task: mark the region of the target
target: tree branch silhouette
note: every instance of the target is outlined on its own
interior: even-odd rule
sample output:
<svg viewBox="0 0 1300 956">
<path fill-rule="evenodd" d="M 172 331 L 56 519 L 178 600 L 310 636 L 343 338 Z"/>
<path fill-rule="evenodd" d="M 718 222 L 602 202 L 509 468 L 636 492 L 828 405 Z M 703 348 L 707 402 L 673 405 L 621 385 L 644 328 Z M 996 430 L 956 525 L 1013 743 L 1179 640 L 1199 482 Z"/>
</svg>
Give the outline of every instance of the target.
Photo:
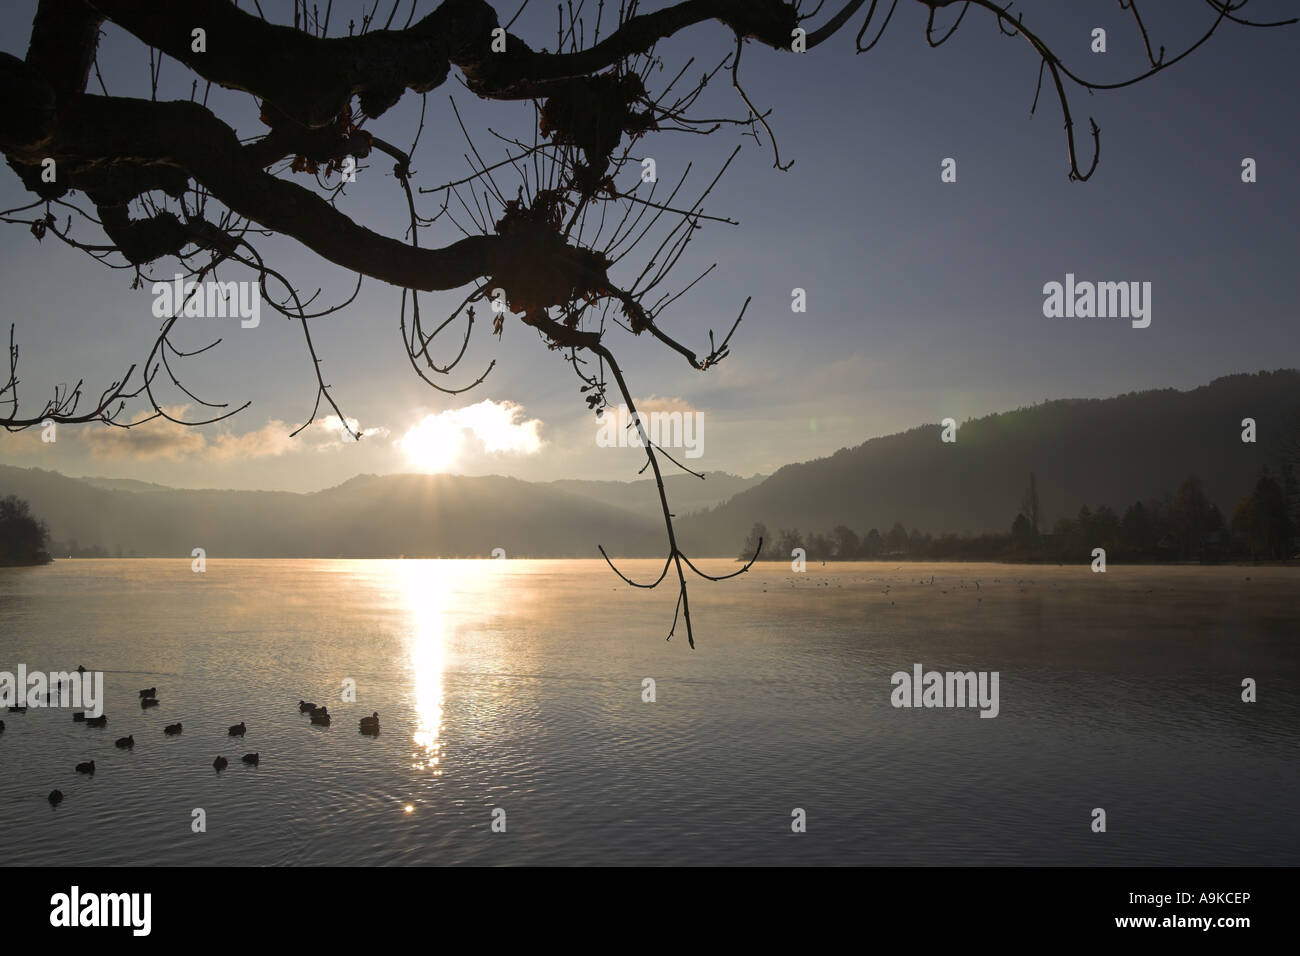
<svg viewBox="0 0 1300 956">
<path fill-rule="evenodd" d="M 614 324 L 635 338 L 645 333 L 701 372 L 728 356 L 749 298 L 719 343 L 710 330 L 707 353 L 686 345 L 665 325 L 666 312 L 715 269 L 716 263 L 680 287 L 665 287 L 702 226 L 737 223 L 702 206 L 739 151 L 738 145 L 693 201 L 678 198 L 694 171 L 689 164 L 663 196 L 656 178 L 626 190 L 615 183 L 652 134 L 712 134 L 731 128 L 769 140 L 776 168 L 785 169 L 769 116 L 752 103 L 741 82 L 741 52 L 748 41 L 791 54 L 801 31 L 810 52 L 861 18 L 854 48 L 863 53 L 877 45 L 899 4 L 849 0 L 831 15 L 791 0 L 683 0 L 643 14 L 636 0 L 621 0 L 610 24 L 599 2 L 589 43 L 581 9 L 561 9 L 554 50 L 535 49 L 510 30 L 527 2 L 504 24 L 487 0 L 444 0 L 426 15 L 396 27 L 397 3 L 379 27 L 377 6 L 357 20 L 296 5 L 291 26 L 223 0 L 39 0 L 25 59 L 0 52 L 0 82 L 9 108 L 0 130 L 0 150 L 36 202 L 0 213 L 0 219 L 82 251 L 107 267 L 133 270 L 137 289 L 160 260 L 175 260 L 196 288 L 222 269 L 246 269 L 272 309 L 300 324 L 317 388 L 303 429 L 327 406 L 355 439 L 365 433 L 345 416 L 324 376 L 309 323 L 347 308 L 358 293 L 321 310 L 259 252 L 258 236 L 287 236 L 341 269 L 400 289 L 398 327 L 411 368 L 427 385 L 451 395 L 481 384 L 496 365 L 453 379 L 490 300 L 491 333 L 501 337 L 512 315 L 571 363 L 591 411 L 608 409 L 607 372 L 635 419 L 662 505 L 668 552 L 663 574 L 677 568 L 678 613 L 694 646 L 685 568 L 706 578 L 679 549 L 659 456 L 693 474 L 646 436 L 612 344 Z M 155 387 L 167 383 L 223 419 L 242 409 L 199 399 L 173 367 L 218 345 L 185 350 L 170 340 L 183 309 L 175 307 L 146 356 L 84 407 L 83 381 L 58 386 L 36 414 L 19 407 L 18 347 L 11 327 L 9 379 L 0 389 L 0 424 L 13 431 L 48 421 L 133 426 L 171 414 Z M 1095 154 L 1085 170 L 1077 156 L 1069 89 L 1116 90 L 1163 71 L 1202 45 L 1224 23 L 1270 27 L 1239 16 L 1247 0 L 1205 0 L 1215 18 L 1201 39 L 1173 58 L 1156 52 L 1136 0 L 1119 0 L 1142 38 L 1150 68 L 1128 81 L 1104 84 L 1080 78 L 1007 6 L 988 0 L 916 0 L 926 11 L 925 40 L 937 48 L 955 34 L 972 5 L 993 17 L 1004 34 L 1023 37 L 1041 60 L 1035 105 L 1047 74 L 1063 113 L 1070 178 L 1086 181 L 1100 160 L 1100 129 L 1089 120 Z M 428 95 L 454 78 L 475 98 L 532 104 L 531 136 L 511 136 L 490 128 L 477 142 L 451 100 L 471 174 L 433 186 L 413 185 Z M 408 214 L 402 235 L 388 236 L 349 214 L 344 168 L 379 155 L 389 159 Z M 104 25 L 121 28 L 148 50 L 150 98 L 111 96 L 95 58 Z M 709 21 L 725 26 L 734 42 L 695 82 L 683 81 L 695 60 L 666 73 L 659 45 Z M 206 104 L 213 85 L 254 96 L 264 130 L 244 136 Z M 419 122 L 407 146 L 370 128 L 409 92 L 422 96 Z M 738 99 L 739 116 L 694 115 L 706 86 L 726 73 Z M 159 98 L 164 59 L 177 61 L 191 80 L 188 100 Z M 429 320 L 420 293 L 468 290 L 451 314 Z M 442 246 L 422 242 L 420 232 L 437 224 L 451 226 L 461 237 Z M 960 2 L 961 10 L 941 36 L 935 28 L 936 11 Z M 148 403 L 142 418 L 127 414 L 135 401 Z M 72 200 L 81 192 L 94 213 Z"/>
</svg>

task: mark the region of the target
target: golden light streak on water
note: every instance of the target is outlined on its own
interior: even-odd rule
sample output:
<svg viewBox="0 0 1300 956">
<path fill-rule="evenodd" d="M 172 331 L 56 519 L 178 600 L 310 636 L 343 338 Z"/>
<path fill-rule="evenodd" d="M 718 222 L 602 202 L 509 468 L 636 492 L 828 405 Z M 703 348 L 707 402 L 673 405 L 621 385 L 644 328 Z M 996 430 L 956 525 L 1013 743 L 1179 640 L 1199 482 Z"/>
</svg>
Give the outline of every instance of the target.
<svg viewBox="0 0 1300 956">
<path fill-rule="evenodd" d="M 428 769 L 440 775 L 441 741 L 444 714 L 443 675 L 445 664 L 445 647 L 449 626 L 448 603 L 452 600 L 454 567 L 449 561 L 406 561 L 399 565 L 409 615 L 412 638 L 410 656 L 417 723 L 413 739 L 416 748 L 413 755 L 413 769 Z"/>
</svg>

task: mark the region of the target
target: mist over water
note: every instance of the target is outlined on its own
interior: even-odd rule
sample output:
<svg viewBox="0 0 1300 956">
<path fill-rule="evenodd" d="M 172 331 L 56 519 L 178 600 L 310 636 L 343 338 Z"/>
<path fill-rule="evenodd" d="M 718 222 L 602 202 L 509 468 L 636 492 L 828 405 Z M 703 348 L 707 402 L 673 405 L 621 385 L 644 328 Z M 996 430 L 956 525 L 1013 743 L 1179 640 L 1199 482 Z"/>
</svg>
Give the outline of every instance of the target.
<svg viewBox="0 0 1300 956">
<path fill-rule="evenodd" d="M 691 584 L 698 650 L 686 647 L 684 627 L 667 643 L 676 591 L 632 591 L 598 561 L 209 561 L 201 575 L 186 560 L 65 560 L 46 568 L 0 570 L 0 670 L 104 670 L 108 727 L 88 728 L 60 709 L 7 714 L 0 740 L 0 825 L 4 864 L 333 864 L 432 863 L 1277 864 L 1300 864 L 1300 770 L 1294 757 L 1300 736 L 1300 568 L 1184 567 L 1033 567 L 979 564 L 836 564 L 793 574 L 787 564 L 762 564 L 732 582 Z M 980 720 L 977 709 L 894 709 L 890 676 L 919 662 L 926 670 L 999 671 L 999 716 Z M 315 727 L 297 710 L 300 697 L 330 706 L 333 727 Z M 633 560 L 623 569 L 636 580 L 653 579 L 663 563 Z M 382 735 L 360 736 L 357 720 L 378 710 Z M 136 690 L 156 685 L 161 706 L 142 712 Z M 1258 681 L 1258 703 L 1241 702 L 1242 678 Z M 1090 832 L 1092 808 L 1107 810 L 1107 833 Z M 791 809 L 807 810 L 807 833 L 791 833 Z M 193 809 L 206 811 L 207 833 L 190 832 Z M 490 832 L 495 807 L 506 810 L 507 832 Z M 642 679 L 655 679 L 656 702 L 642 702 Z M 347 678 L 356 681 L 357 703 L 339 700 Z M 228 739 L 225 728 L 243 720 L 248 736 Z M 74 773 L 77 762 L 95 759 L 94 777 Z M 44 798 L 57 786 L 67 798 L 55 809 Z M 116 750 L 113 740 L 133 733 L 133 751 Z M 712 560 L 702 569 L 722 574 L 736 565 Z M 181 721 L 184 734 L 165 738 L 162 726 Z M 238 762 L 249 751 L 262 755 L 257 768 Z M 218 754 L 232 761 L 220 775 L 211 766 Z"/>
</svg>

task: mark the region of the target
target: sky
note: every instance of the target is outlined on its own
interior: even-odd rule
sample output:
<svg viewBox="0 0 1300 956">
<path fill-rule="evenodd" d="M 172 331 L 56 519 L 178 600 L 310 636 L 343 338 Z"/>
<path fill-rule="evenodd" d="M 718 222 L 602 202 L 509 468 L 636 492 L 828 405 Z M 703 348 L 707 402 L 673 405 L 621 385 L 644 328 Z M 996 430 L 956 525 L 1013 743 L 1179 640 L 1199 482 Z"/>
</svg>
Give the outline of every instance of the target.
<svg viewBox="0 0 1300 956">
<path fill-rule="evenodd" d="M 738 74 L 748 97 L 769 116 L 787 171 L 774 169 L 772 147 L 728 126 L 711 136 L 653 133 L 643 146 L 664 181 L 693 164 L 682 195 L 704 187 L 737 144 L 742 151 L 703 208 L 740 224 L 706 223 L 675 273 L 678 289 L 714 263 L 718 266 L 660 318 L 664 330 L 704 353 L 710 330 L 724 336 L 747 297 L 752 298 L 725 362 L 701 373 L 654 340 L 613 327 L 607 336 L 643 411 L 678 412 L 697 426 L 687 463 L 694 469 L 759 474 L 921 424 L 964 419 L 1059 398 L 1101 397 L 1150 388 L 1193 388 L 1222 375 L 1297 365 L 1296 272 L 1300 191 L 1294 92 L 1300 85 L 1300 26 L 1266 30 L 1228 24 L 1187 59 L 1131 89 L 1071 96 L 1084 165 L 1091 161 L 1087 116 L 1101 126 L 1101 163 L 1088 183 L 1069 181 L 1060 111 L 1048 88 L 1031 116 L 1039 60 L 1023 40 L 1004 37 L 988 14 L 973 8 L 951 40 L 936 50 L 925 44 L 925 8 L 903 0 L 876 48 L 853 53 L 862 13 L 829 41 L 802 55 L 746 45 Z M 463 396 L 440 395 L 413 375 L 399 337 L 397 288 L 366 279 L 354 304 L 311 325 L 325 377 L 345 414 L 366 431 L 359 443 L 328 419 L 289 437 L 311 414 L 316 385 L 299 327 L 264 307 L 256 328 L 210 318 L 181 329 L 180 341 L 197 348 L 220 334 L 221 346 L 183 362 L 185 386 L 206 400 L 251 405 L 222 424 L 188 429 L 157 422 L 128 430 L 61 425 L 51 443 L 37 430 L 0 436 L 0 463 L 193 487 L 317 490 L 365 474 L 423 471 L 511 475 L 530 480 L 635 478 L 645 459 L 636 447 L 610 447 L 569 366 L 512 316 L 499 341 L 481 321 L 452 385 L 467 385 L 494 359 L 488 380 Z M 151 290 L 48 237 L 39 244 L 25 226 L 0 227 L 0 316 L 17 326 L 23 409 L 39 406 L 56 383 L 83 379 L 93 395 L 146 355 L 157 329 Z M 1076 72 L 1105 83 L 1141 73 L 1146 59 L 1129 15 L 1111 0 L 1027 2 L 1023 18 Z M 488 163 L 505 158 L 505 146 L 487 130 L 530 138 L 531 106 L 478 99 L 454 78 L 430 94 L 412 185 L 435 185 L 470 174 L 452 99 Z M 1150 325 L 1139 329 L 1126 318 L 1045 317 L 1044 285 L 1076 281 L 1150 283 Z M 369 228 L 400 238 L 406 224 L 404 198 L 384 157 L 364 159 L 339 208 Z M 263 256 L 321 304 L 347 298 L 357 279 L 288 239 L 258 239 Z M 149 51 L 107 23 L 98 65 L 111 95 L 149 96 Z M 1214 19 L 1208 5 L 1149 1 L 1141 8 L 1149 31 L 1171 56 L 1195 41 Z M 724 26 L 708 22 L 659 44 L 668 77 L 694 56 L 692 76 L 735 47 Z M 207 105 L 246 138 L 263 131 L 248 94 L 213 89 Z M 379 137 L 407 146 L 419 119 L 421 98 L 411 93 L 367 128 Z M 510 30 L 537 48 L 555 45 L 555 6 L 533 2 Z M 23 57 L 35 2 L 6 3 L 0 50 Z M 698 116 L 745 116 L 746 108 L 724 72 L 700 100 Z M 188 98 L 193 75 L 173 60 L 162 61 L 160 97 Z M 9 169 L 0 173 L 0 207 L 32 200 Z M 1260 21 L 1292 14 L 1289 3 L 1255 0 L 1245 12 Z M 449 314 L 466 292 L 421 296 L 427 314 Z M 461 235 L 441 221 L 421 233 L 421 246 L 445 245 Z M 267 15 L 284 23 L 292 4 L 262 0 Z M 360 4 L 334 3 L 333 22 L 345 24 Z M 194 403 L 174 389 L 162 399 L 173 410 Z M 1090 51 L 1095 28 L 1106 30 L 1107 52 Z M 1257 182 L 1242 182 L 1242 161 L 1255 159 Z M 955 159 L 956 182 L 940 180 L 945 159 Z M 805 290 L 806 311 L 793 311 L 793 289 Z M 151 274 L 171 277 L 175 263 L 163 260 Z M 434 0 L 417 0 L 417 18 L 433 10 Z M 518 6 L 497 4 L 506 21 Z"/>
</svg>

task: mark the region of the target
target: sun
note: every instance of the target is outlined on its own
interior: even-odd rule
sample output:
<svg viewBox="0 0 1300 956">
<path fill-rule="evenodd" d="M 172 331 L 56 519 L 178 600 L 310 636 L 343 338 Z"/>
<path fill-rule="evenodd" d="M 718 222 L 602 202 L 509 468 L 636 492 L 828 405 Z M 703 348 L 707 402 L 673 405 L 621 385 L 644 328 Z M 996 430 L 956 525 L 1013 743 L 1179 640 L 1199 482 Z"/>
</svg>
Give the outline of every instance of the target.
<svg viewBox="0 0 1300 956">
<path fill-rule="evenodd" d="M 401 438 L 399 445 L 412 467 L 421 472 L 430 473 L 440 473 L 448 471 L 457 461 L 464 440 L 463 429 L 450 422 L 443 415 L 427 415 Z"/>
<path fill-rule="evenodd" d="M 426 415 L 406 432 L 398 444 L 412 466 L 421 472 L 432 473 L 447 472 L 468 453 L 533 455 L 537 453 L 543 445 L 540 433 L 541 420 L 525 418 L 523 407 L 510 401 L 496 402 L 489 399 L 470 406 Z"/>
</svg>

